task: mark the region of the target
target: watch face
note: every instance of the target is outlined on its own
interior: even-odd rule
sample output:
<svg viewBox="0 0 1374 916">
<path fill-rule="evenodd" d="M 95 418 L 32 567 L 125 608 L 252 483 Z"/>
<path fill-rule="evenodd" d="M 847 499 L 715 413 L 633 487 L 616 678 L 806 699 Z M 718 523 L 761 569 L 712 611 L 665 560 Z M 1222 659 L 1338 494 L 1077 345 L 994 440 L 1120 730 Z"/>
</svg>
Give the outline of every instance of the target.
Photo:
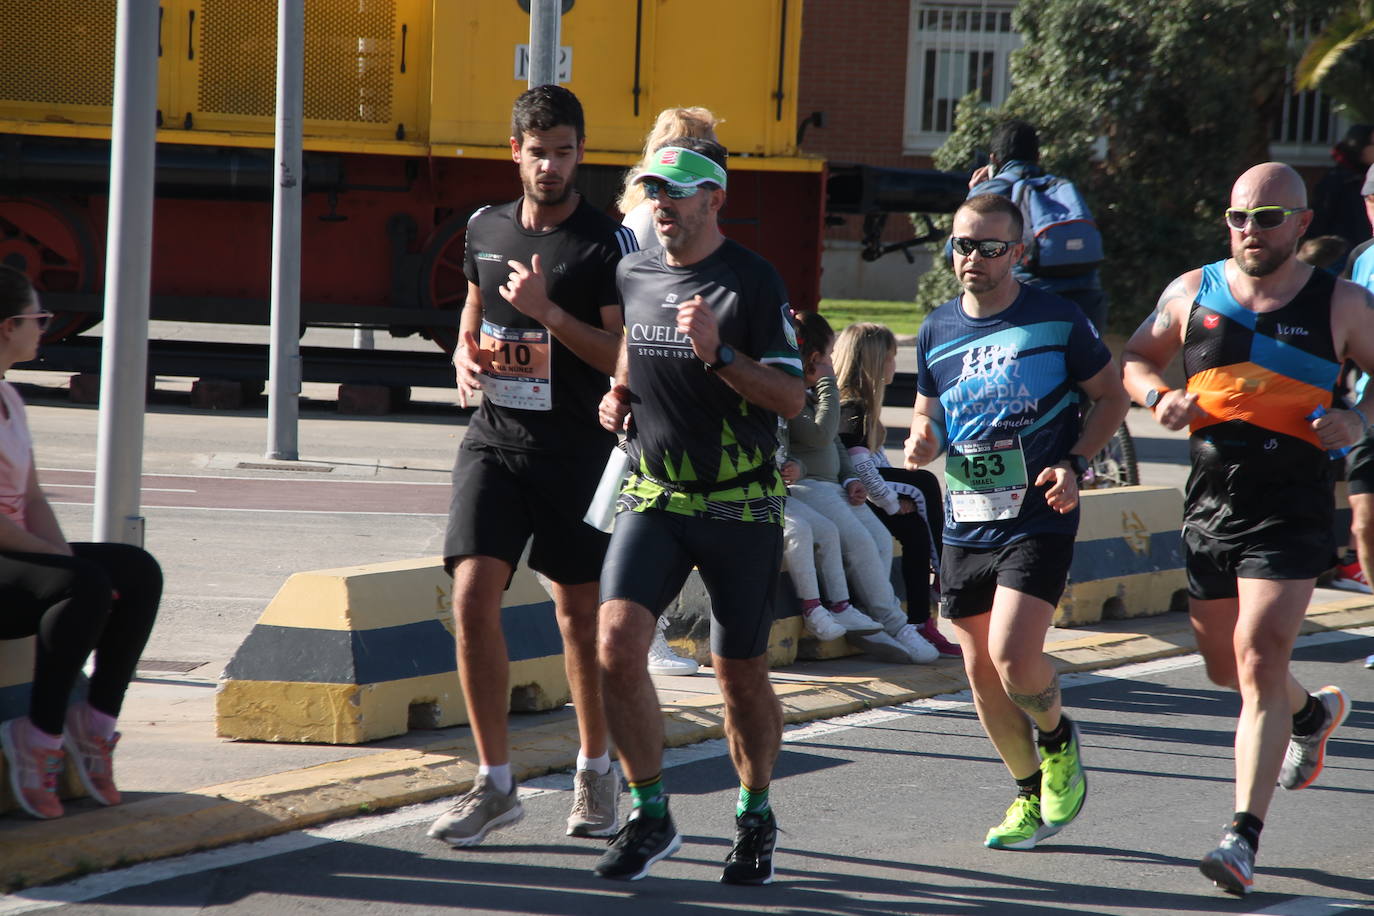
<svg viewBox="0 0 1374 916">
<path fill-rule="evenodd" d="M 1156 405 L 1162 396 L 1159 389 L 1150 389 L 1146 394 L 1144 400 L 1144 406 L 1151 409 Z"/>
</svg>

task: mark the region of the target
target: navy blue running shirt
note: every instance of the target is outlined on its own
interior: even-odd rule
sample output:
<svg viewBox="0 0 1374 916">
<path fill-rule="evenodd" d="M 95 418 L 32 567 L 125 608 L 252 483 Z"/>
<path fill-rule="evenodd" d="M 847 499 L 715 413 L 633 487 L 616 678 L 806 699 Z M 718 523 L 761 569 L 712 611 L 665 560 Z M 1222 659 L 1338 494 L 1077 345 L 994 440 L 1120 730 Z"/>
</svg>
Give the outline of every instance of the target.
<svg viewBox="0 0 1374 916">
<path fill-rule="evenodd" d="M 1024 285 L 1012 305 L 991 318 L 970 319 L 957 297 L 939 306 L 922 324 L 918 338 L 918 393 L 940 400 L 945 416 L 946 467 L 965 460 L 955 453 L 964 450 L 973 461 L 983 449 L 1000 448 L 989 457 L 1001 471 L 1002 457 L 1012 464 L 1011 450 L 1025 457 L 1025 495 L 1007 497 L 1020 505 L 1016 517 L 962 522 L 956 520 L 950 495 L 946 494 L 945 542 L 972 548 L 998 547 L 1039 534 L 1077 534 L 1078 510 L 1062 515 L 1045 504 L 1045 487 L 1033 485 L 1040 471 L 1065 459 L 1080 433 L 1078 383 L 1099 373 L 1112 356 L 1078 306 L 1056 295 Z"/>
</svg>

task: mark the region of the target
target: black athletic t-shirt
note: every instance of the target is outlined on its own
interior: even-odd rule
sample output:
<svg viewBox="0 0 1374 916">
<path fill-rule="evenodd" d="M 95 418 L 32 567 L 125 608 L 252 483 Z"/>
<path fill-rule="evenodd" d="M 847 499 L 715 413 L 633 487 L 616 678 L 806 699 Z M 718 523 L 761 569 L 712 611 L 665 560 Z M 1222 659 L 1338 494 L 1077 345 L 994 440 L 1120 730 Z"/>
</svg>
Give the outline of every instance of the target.
<svg viewBox="0 0 1374 916">
<path fill-rule="evenodd" d="M 506 204 L 481 208 L 469 219 L 464 264 L 465 277 L 480 288 L 483 311 L 482 340 L 485 395 L 464 440 L 523 451 L 560 451 L 583 448 L 609 448 L 614 437 L 600 426 L 597 414 L 598 403 L 609 386 L 607 375 L 584 362 L 533 319 L 517 311 L 498 291 L 510 279 L 509 259 L 529 266 L 538 252 L 550 299 L 580 321 L 601 328 L 600 308 L 618 303 L 614 271 L 622 255 L 637 249 L 633 233 L 583 200 L 565 222 L 548 231 L 527 230 L 519 223 L 523 198 Z"/>
<path fill-rule="evenodd" d="M 669 266 L 660 247 L 624 257 L 616 273 L 625 313 L 630 388 L 635 397 L 629 434 L 633 473 L 622 495 L 621 506 L 635 510 L 653 508 L 697 516 L 780 522 L 784 489 L 772 458 L 777 446 L 777 415 L 744 399 L 697 358 L 687 337 L 676 330 L 677 309 L 698 294 L 710 305 L 719 322 L 721 340 L 740 353 L 799 377 L 801 365 L 785 288 L 772 264 L 735 242 L 727 240 L 706 259 L 683 268 Z"/>
</svg>

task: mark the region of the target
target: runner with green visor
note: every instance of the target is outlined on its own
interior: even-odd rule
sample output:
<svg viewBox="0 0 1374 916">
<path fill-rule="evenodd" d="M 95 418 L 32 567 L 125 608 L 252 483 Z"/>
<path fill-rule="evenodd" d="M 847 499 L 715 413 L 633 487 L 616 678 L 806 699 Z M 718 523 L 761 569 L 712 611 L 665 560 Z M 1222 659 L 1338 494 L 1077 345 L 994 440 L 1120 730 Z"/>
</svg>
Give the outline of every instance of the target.
<svg viewBox="0 0 1374 916">
<path fill-rule="evenodd" d="M 643 186 L 646 197 L 656 199 L 660 191 L 665 191 L 670 199 L 684 199 L 694 196 L 703 185 L 711 185 L 723 189 L 727 186 L 726 170 L 709 158 L 689 149 L 670 146 L 657 150 L 652 163 L 634 179 Z"/>
</svg>

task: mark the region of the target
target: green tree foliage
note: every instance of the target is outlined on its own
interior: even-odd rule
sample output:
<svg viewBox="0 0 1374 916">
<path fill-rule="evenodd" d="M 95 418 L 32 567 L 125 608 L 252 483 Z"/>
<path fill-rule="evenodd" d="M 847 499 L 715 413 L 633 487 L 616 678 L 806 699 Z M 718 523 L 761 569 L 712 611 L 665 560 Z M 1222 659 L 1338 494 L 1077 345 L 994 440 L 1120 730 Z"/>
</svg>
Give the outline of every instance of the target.
<svg viewBox="0 0 1374 916">
<path fill-rule="evenodd" d="M 1221 218 L 1234 179 L 1248 167 L 1268 158 L 1268 132 L 1285 92 L 1285 70 L 1297 57 L 1288 45 L 1288 24 L 1318 7 L 1308 0 L 1022 0 L 1015 11 L 1015 26 L 1025 43 L 1011 58 L 1013 89 L 1001 110 L 988 110 L 973 94 L 959 102 L 957 128 L 934 156 L 937 168 L 966 171 L 998 121 L 1015 116 L 1036 125 L 1041 139 L 1041 166 L 1073 180 L 1088 199 L 1104 235 L 1106 258 L 1101 274 L 1111 302 L 1111 325 L 1128 332 L 1153 309 L 1158 292 L 1178 273 L 1226 255 L 1226 237 Z M 917 303 L 930 309 L 958 291 L 950 271 L 939 263 L 918 284 Z M 1094 162 L 1097 138 L 1106 140 L 1105 156 Z"/>
<path fill-rule="evenodd" d="M 1319 89 L 1335 101 L 1351 122 L 1374 123 L 1374 0 L 1345 0 L 1331 10 L 1324 27 L 1308 46 L 1298 66 L 1296 83 L 1299 89 Z"/>
</svg>

